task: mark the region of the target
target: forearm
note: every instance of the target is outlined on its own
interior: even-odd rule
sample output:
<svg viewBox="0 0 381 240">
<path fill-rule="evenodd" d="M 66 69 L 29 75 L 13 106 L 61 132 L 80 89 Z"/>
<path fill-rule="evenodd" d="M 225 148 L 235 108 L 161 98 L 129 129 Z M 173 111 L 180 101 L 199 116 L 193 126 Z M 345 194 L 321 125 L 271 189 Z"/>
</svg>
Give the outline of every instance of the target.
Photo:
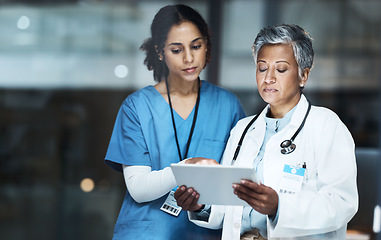
<svg viewBox="0 0 381 240">
<path fill-rule="evenodd" d="M 125 181 L 127 188 L 131 196 L 135 201 L 139 203 L 151 201 L 159 198 L 163 196 L 176 186 L 176 182 L 170 167 L 165 168 L 161 170 L 156 171 L 152 171 L 150 166 L 127 166 L 123 165 L 123 170 Z"/>
</svg>

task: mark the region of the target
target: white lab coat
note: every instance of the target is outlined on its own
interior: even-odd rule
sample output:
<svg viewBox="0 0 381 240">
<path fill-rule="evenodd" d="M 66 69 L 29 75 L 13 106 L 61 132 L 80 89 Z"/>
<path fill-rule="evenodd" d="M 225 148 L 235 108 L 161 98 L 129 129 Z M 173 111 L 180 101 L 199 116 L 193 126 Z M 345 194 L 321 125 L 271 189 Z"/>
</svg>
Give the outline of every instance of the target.
<svg viewBox="0 0 381 240">
<path fill-rule="evenodd" d="M 308 105 L 306 98 L 302 95 L 289 124 L 281 131 L 273 136 L 267 143 L 263 161 L 263 168 L 264 184 L 276 190 L 279 198 L 278 213 L 278 222 L 273 222 L 267 217 L 267 234 L 269 239 L 326 239 L 345 240 L 347 224 L 357 211 L 358 207 L 358 195 L 356 181 L 357 170 L 355 158 L 355 148 L 353 140 L 349 131 L 336 114 L 330 110 L 322 107 L 312 107 L 304 127 L 294 141 L 297 150 L 287 155 L 280 154 L 280 142 L 290 138 L 297 130 L 304 118 Z M 234 240 L 240 238 L 242 207 L 238 206 L 215 206 L 211 208 L 211 213 L 207 222 L 195 220 L 193 213 L 189 213 L 189 219 L 199 226 L 215 229 L 223 227 L 222 240 Z M 242 166 L 252 166 L 252 163 L 260 148 L 264 139 L 266 125 L 264 117 L 267 112 L 267 106 L 247 133 L 235 165 Z M 279 193 L 279 186 L 282 176 L 283 169 L 285 164 L 295 165 L 306 162 L 306 171 L 301 190 L 295 194 Z M 253 117 L 248 117 L 238 122 L 236 126 L 232 131 L 222 160 L 222 165 L 230 165 L 238 142 L 244 129 Z"/>
</svg>

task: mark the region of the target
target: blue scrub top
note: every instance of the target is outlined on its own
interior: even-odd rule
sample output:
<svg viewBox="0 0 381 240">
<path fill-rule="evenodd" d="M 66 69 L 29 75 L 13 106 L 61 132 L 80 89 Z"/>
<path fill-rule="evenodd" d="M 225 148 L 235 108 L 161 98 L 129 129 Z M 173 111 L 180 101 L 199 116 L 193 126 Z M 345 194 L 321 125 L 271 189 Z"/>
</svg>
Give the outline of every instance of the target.
<svg viewBox="0 0 381 240">
<path fill-rule="evenodd" d="M 179 160 L 172 123 L 169 105 L 158 91 L 152 86 L 148 86 L 128 96 L 122 105 L 117 116 L 109 146 L 105 159 L 106 164 L 118 171 L 122 171 L 122 165 L 140 165 L 151 166 L 152 170 L 160 170 Z M 199 227 L 189 221 L 186 212 L 182 211 L 177 218 L 160 210 L 161 205 L 165 202 L 167 194 L 159 199 L 145 203 L 136 203 L 127 192 L 114 230 L 114 239 L 220 239 L 222 233 L 218 230 L 211 230 Z M 228 91 L 202 80 L 199 110 L 195 127 L 188 153 L 188 157 L 201 157 L 210 158 L 220 161 L 223 152 L 231 130 L 239 120 L 245 116 L 244 110 L 236 97 Z M 184 120 L 174 110 L 174 115 L 179 143 L 182 154 L 184 154 L 195 110 Z"/>
</svg>

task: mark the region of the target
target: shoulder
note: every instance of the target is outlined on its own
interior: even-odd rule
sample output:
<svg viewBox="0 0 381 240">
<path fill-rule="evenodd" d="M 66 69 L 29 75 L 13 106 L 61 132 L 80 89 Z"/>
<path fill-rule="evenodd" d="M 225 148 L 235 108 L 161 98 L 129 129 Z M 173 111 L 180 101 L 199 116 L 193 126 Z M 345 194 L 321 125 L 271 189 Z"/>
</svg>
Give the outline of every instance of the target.
<svg viewBox="0 0 381 240">
<path fill-rule="evenodd" d="M 159 94 L 155 89 L 153 86 L 147 86 L 132 93 L 128 95 L 122 103 L 120 107 L 120 113 L 123 113 L 129 115 L 133 115 L 141 113 L 146 111 L 152 106 L 155 101 L 155 90 L 157 94 Z"/>
<path fill-rule="evenodd" d="M 142 100 L 140 99 L 142 98 L 146 98 L 150 96 L 154 95 L 155 89 L 152 85 L 149 85 L 130 94 L 125 100 L 132 101 Z"/>
<path fill-rule="evenodd" d="M 239 120 L 236 125 L 233 129 L 234 132 L 243 132 L 244 130 L 247 126 L 253 119 L 254 117 L 255 119 L 256 115 L 250 115 L 252 116 L 245 117 Z"/>
<path fill-rule="evenodd" d="M 237 99 L 238 100 L 236 96 L 231 92 L 230 91 L 219 86 L 217 86 L 204 80 L 202 82 L 204 91 L 208 94 L 213 94 L 218 96 L 222 98 L 235 99 Z"/>
<path fill-rule="evenodd" d="M 123 101 L 123 105 L 137 104 L 139 103 L 148 101 L 148 100 L 153 98 L 155 94 L 155 91 L 159 94 L 155 89 L 154 87 L 150 85 L 136 91 L 127 96 L 125 100 Z"/>
<path fill-rule="evenodd" d="M 249 122 L 253 120 L 254 117 L 255 119 L 256 115 L 252 115 L 241 119 L 237 122 L 237 126 L 241 127 L 242 128 L 246 127 Z"/>
<path fill-rule="evenodd" d="M 340 122 L 341 124 L 341 121 L 338 115 L 333 111 L 332 110 L 325 107 L 317 106 L 312 106 L 311 109 L 311 119 L 315 121 L 324 122 Z"/>
<path fill-rule="evenodd" d="M 310 115 L 311 115 L 306 122 L 306 126 L 308 124 L 308 128 L 312 130 L 313 132 L 323 134 L 335 134 L 342 131 L 349 133 L 349 129 L 347 127 L 342 121 L 338 115 L 333 111 L 329 109 L 324 107 L 312 106 L 311 109 Z"/>
<path fill-rule="evenodd" d="M 227 114 L 231 116 L 231 118 L 234 122 L 233 127 L 237 121 L 241 118 L 246 116 L 245 110 L 243 108 L 241 103 L 237 97 L 231 92 L 223 88 L 202 80 L 202 86 L 201 99 L 205 99 L 204 103 L 206 103 L 210 106 L 213 107 L 214 111 L 219 111 L 219 113 L 223 113 Z"/>
<path fill-rule="evenodd" d="M 350 130 L 335 112 L 325 107 L 312 106 L 311 109 L 309 120 L 306 121 L 306 133 L 310 134 L 312 143 L 319 147 L 316 149 L 335 149 L 336 152 L 339 149 L 348 149 L 352 150 L 355 144 Z"/>
</svg>

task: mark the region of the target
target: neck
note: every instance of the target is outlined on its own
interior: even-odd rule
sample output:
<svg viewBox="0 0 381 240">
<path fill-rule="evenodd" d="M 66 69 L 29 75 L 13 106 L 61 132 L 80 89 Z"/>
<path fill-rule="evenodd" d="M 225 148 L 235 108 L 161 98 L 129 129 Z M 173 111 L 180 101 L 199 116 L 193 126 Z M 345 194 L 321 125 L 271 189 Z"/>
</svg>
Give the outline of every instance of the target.
<svg viewBox="0 0 381 240">
<path fill-rule="evenodd" d="M 298 98 L 291 102 L 285 105 L 274 105 L 270 104 L 270 109 L 269 114 L 268 112 L 269 117 L 279 119 L 283 118 L 286 114 L 298 104 L 300 99 L 300 95 Z"/>
<path fill-rule="evenodd" d="M 270 105 L 270 111 L 268 113 L 268 117 L 277 119 L 281 119 L 293 108 L 288 109 L 287 107 L 287 109 L 283 108 L 277 108 L 273 106 Z"/>
<path fill-rule="evenodd" d="M 176 93 L 183 95 L 190 95 L 198 92 L 199 82 L 199 80 L 198 79 L 194 81 L 181 81 L 173 80 L 170 78 L 167 79 L 168 82 L 169 90 L 171 94 Z"/>
</svg>

